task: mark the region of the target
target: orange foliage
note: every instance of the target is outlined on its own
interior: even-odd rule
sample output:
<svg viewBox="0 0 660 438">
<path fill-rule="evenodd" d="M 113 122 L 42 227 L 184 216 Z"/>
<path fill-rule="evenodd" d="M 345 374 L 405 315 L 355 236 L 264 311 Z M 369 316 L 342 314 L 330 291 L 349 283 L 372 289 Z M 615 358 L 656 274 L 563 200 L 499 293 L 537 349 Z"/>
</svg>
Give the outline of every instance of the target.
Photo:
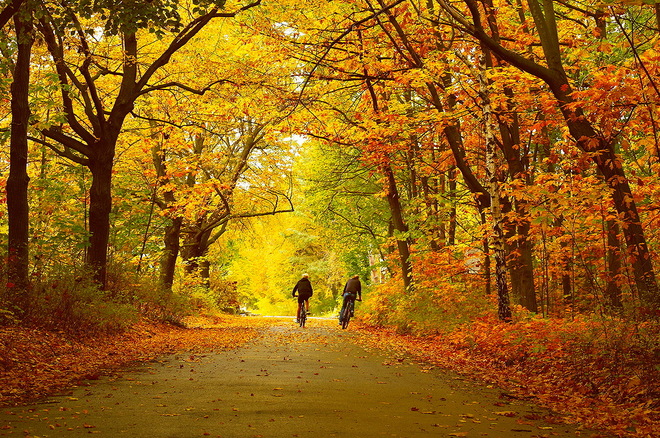
<svg viewBox="0 0 660 438">
<path fill-rule="evenodd" d="M 396 276 L 386 283 L 378 286 L 370 293 L 368 302 L 363 310 L 365 319 L 373 324 L 391 324 L 398 327 L 400 331 L 417 334 L 424 333 L 449 331 L 457 325 L 485 315 L 494 308 L 493 297 L 486 296 L 484 280 L 482 273 L 468 273 L 464 253 L 448 247 L 441 251 L 418 253 L 413 256 L 415 269 L 415 284 L 408 292 L 403 292 L 400 279 Z"/>
</svg>

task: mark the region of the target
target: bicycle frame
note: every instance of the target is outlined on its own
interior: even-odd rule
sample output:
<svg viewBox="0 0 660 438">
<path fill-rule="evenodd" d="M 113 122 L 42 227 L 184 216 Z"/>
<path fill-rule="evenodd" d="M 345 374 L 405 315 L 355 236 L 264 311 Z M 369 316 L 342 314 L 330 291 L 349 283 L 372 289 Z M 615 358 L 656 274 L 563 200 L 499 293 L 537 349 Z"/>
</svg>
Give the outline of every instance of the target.
<svg viewBox="0 0 660 438">
<path fill-rule="evenodd" d="M 298 317 L 298 321 L 297 321 L 300 325 L 300 327 L 305 327 L 307 318 L 307 309 L 306 305 L 307 305 L 306 301 L 303 301 L 298 303 L 298 308 L 297 313 Z"/>
<path fill-rule="evenodd" d="M 346 329 L 347 328 L 351 318 L 352 312 L 353 314 L 355 304 L 354 300 L 349 300 L 346 304 L 344 311 L 340 316 L 340 320 L 342 328 L 342 329 Z"/>
</svg>

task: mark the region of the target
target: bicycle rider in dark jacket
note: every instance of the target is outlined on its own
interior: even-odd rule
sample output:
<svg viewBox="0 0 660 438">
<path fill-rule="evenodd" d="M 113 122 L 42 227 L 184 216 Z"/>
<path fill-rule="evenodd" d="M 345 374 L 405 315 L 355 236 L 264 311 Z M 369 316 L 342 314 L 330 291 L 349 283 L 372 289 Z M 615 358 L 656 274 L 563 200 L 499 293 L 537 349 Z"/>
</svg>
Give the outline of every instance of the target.
<svg viewBox="0 0 660 438">
<path fill-rule="evenodd" d="M 307 274 L 303 274 L 302 278 L 297 282 L 293 289 L 292 293 L 293 297 L 298 297 L 298 306 L 296 322 L 300 317 L 300 313 L 304 303 L 306 309 L 305 311 L 309 313 L 309 298 L 313 295 L 313 291 L 312 286 Z"/>
<path fill-rule="evenodd" d="M 356 299 L 361 302 L 361 283 L 358 275 L 353 275 L 347 282 L 344 288 L 343 293 L 343 302 L 342 307 L 340 313 L 340 318 L 343 313 L 349 301 L 355 301 Z"/>
</svg>

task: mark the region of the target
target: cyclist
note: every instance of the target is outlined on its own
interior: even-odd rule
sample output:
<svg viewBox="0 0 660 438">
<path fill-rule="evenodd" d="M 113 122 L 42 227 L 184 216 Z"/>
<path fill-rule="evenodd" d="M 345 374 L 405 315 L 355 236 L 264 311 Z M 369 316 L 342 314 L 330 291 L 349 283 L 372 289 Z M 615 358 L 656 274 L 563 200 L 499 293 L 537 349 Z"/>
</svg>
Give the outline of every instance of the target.
<svg viewBox="0 0 660 438">
<path fill-rule="evenodd" d="M 293 289 L 292 293 L 293 297 L 298 297 L 298 308 L 296 318 L 296 322 L 299 322 L 301 311 L 305 311 L 309 314 L 309 298 L 313 295 L 313 291 L 312 287 L 308 274 L 304 273 L 302 277 L 296 284 Z"/>
<path fill-rule="evenodd" d="M 343 293 L 343 302 L 341 310 L 339 315 L 340 319 L 339 324 L 341 324 L 341 317 L 349 301 L 355 301 L 356 299 L 361 302 L 361 285 L 359 275 L 353 275 L 347 282 L 344 288 Z"/>
</svg>

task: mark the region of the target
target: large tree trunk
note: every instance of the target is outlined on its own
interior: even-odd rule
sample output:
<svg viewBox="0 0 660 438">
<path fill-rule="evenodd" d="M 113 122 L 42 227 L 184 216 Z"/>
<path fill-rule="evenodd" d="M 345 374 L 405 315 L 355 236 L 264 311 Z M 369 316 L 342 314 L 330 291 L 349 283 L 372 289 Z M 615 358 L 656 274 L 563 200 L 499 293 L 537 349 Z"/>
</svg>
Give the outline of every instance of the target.
<svg viewBox="0 0 660 438">
<path fill-rule="evenodd" d="M 181 256 L 185 263 L 184 268 L 186 275 L 199 275 L 203 285 L 207 287 L 211 284 L 209 276 L 210 271 L 210 267 L 205 259 L 207 255 L 210 244 L 209 239 L 212 230 L 207 231 L 194 233 L 186 233 L 181 250 Z"/>
<path fill-rule="evenodd" d="M 180 234 L 183 218 L 181 217 L 175 217 L 165 229 L 164 242 L 165 247 L 161 261 L 160 274 L 160 282 L 166 291 L 171 291 L 173 286 L 177 259 L 179 254 L 180 238 Z"/>
<path fill-rule="evenodd" d="M 28 188 L 29 178 L 27 173 L 28 153 L 28 123 L 30 114 L 29 101 L 30 59 L 33 40 L 32 31 L 32 24 L 29 14 L 19 13 L 14 20 L 18 44 L 18 51 L 11 90 L 11 106 L 12 118 L 10 148 L 10 170 L 7 182 L 8 236 L 8 277 L 7 288 L 10 293 L 10 299 L 16 304 L 19 309 L 26 310 L 26 292 L 28 287 L 29 261 L 29 217 Z"/>
<path fill-rule="evenodd" d="M 107 285 L 107 267 L 108 247 L 110 231 L 110 215 L 112 207 L 112 173 L 114 153 L 114 144 L 99 143 L 95 146 L 106 153 L 99 153 L 89 159 L 89 166 L 92 176 L 90 191 L 89 220 L 90 244 L 87 256 L 87 263 L 93 271 L 94 279 L 105 289 Z"/>
<path fill-rule="evenodd" d="M 513 208 L 516 212 L 518 218 L 515 222 L 505 221 L 504 227 L 506 232 L 507 242 L 508 266 L 510 272 L 512 296 L 520 305 L 533 312 L 537 312 L 538 308 L 534 280 L 532 244 L 529 234 L 530 228 L 528 209 L 526 201 L 519 199 L 513 199 L 502 208 L 505 215 Z M 520 138 L 520 131 L 519 118 L 514 104 L 515 96 L 513 89 L 506 85 L 503 91 L 507 98 L 500 108 L 490 108 L 497 119 L 501 141 L 499 145 L 507 164 L 508 175 L 511 180 L 523 180 L 526 184 L 530 184 L 527 172 L 529 161 Z M 489 27 L 495 41 L 500 42 L 498 23 L 492 0 L 484 0 L 485 10 Z M 490 49 L 482 42 L 481 47 L 484 54 L 486 68 L 489 69 L 500 63 L 499 59 L 493 57 Z"/>
<path fill-rule="evenodd" d="M 507 251 L 509 258 L 508 266 L 510 271 L 512 292 L 517 302 L 531 312 L 537 312 L 538 308 L 534 278 L 533 255 L 533 247 L 530 235 L 530 226 L 527 202 L 520 199 L 514 199 L 508 209 L 514 208 L 518 220 L 513 223 L 509 220 L 505 226 L 508 238 L 515 236 Z M 508 173 L 511 180 L 525 180 L 529 184 L 528 178 L 525 177 L 527 168 L 519 133 L 518 118 L 511 104 L 507 110 L 509 114 L 513 113 L 512 121 L 507 122 L 499 120 L 499 130 L 502 139 L 500 146 L 507 162 Z M 505 90 L 509 104 L 513 99 L 512 91 Z"/>
</svg>

